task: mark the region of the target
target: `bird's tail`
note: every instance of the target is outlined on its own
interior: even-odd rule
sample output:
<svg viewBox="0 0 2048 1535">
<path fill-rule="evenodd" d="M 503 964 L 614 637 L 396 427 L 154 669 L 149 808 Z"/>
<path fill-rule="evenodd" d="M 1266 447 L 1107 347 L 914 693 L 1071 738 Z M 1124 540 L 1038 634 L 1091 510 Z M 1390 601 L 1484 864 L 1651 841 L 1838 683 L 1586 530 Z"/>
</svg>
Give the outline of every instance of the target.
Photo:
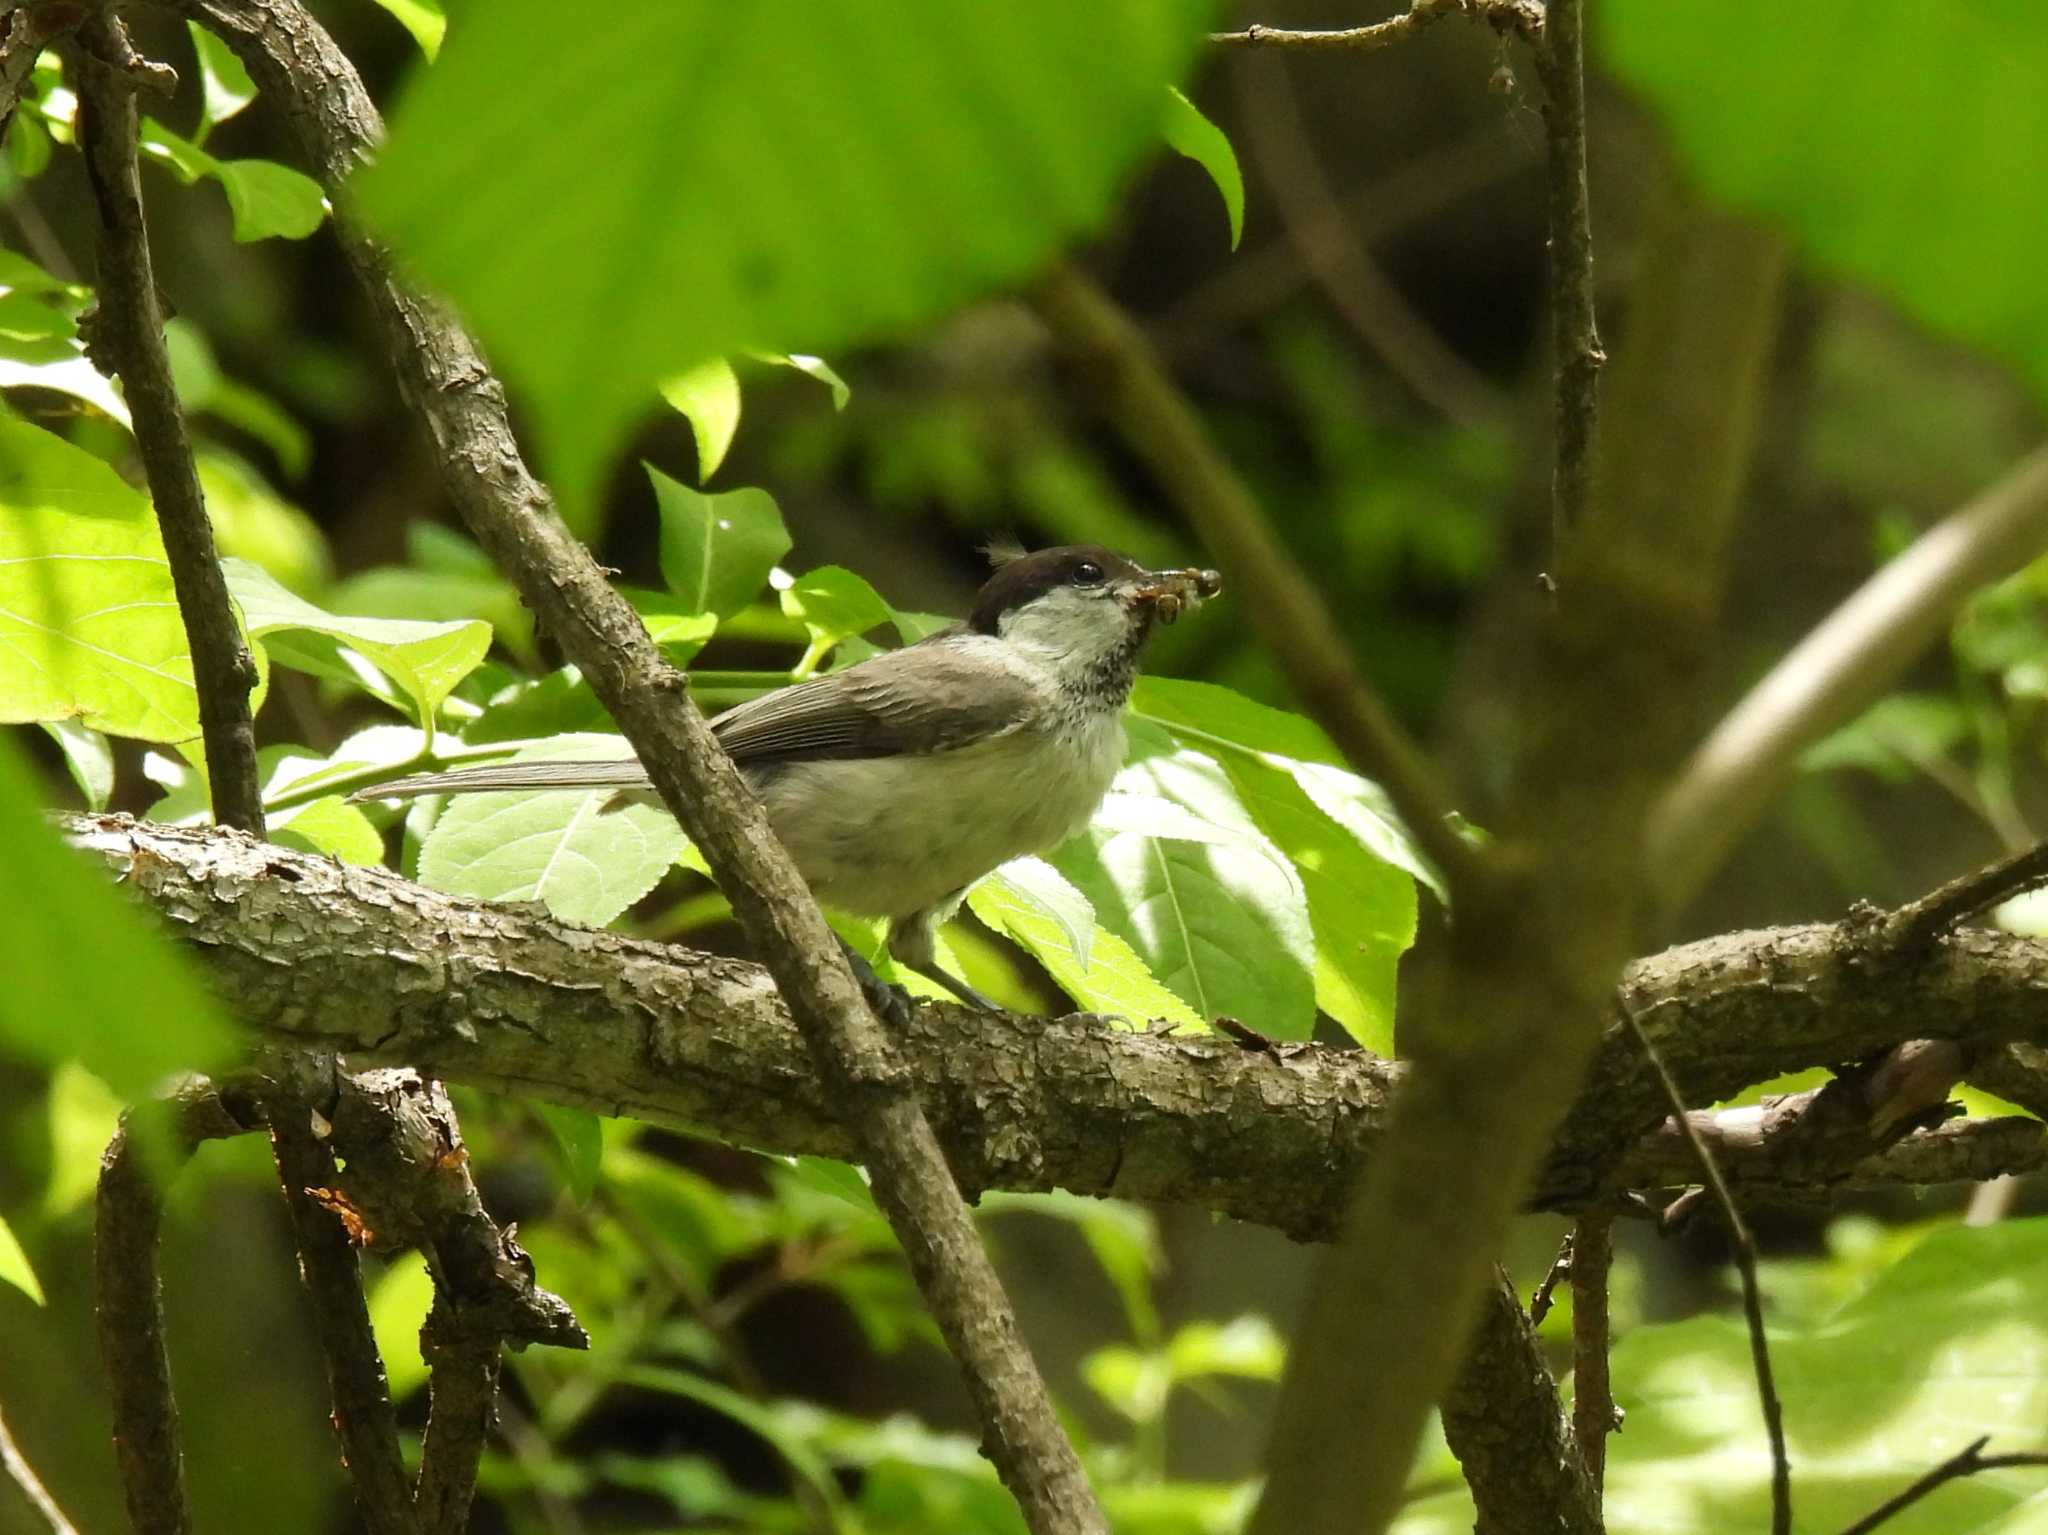
<svg viewBox="0 0 2048 1535">
<path fill-rule="evenodd" d="M 455 771 L 420 774 L 388 781 L 352 793 L 350 802 L 404 799 L 430 794 L 456 794 L 492 791 L 600 789 L 636 790 L 650 787 L 650 779 L 638 760 L 584 760 L 562 759 L 498 763 Z"/>
</svg>

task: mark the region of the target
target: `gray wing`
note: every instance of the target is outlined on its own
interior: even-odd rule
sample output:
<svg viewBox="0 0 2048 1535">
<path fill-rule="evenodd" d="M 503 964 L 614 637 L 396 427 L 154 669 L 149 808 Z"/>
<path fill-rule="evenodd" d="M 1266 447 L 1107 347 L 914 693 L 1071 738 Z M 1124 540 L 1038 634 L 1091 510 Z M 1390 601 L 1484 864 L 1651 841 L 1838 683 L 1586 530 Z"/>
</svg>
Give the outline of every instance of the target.
<svg viewBox="0 0 2048 1535">
<path fill-rule="evenodd" d="M 885 653 L 846 670 L 783 689 L 723 713 L 711 725 L 734 760 L 744 765 L 779 761 L 864 758 L 944 752 L 1007 733 L 1037 714 L 1039 704 L 1031 685 L 1021 677 L 972 656 L 957 645 L 938 639 Z"/>
</svg>

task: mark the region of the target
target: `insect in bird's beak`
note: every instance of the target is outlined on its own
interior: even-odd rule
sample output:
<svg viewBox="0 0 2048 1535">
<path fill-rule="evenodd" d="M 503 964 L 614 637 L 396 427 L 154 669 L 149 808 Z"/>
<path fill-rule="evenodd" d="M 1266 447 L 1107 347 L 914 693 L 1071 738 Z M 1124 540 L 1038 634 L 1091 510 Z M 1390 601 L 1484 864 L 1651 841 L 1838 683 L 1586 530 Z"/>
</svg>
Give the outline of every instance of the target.
<svg viewBox="0 0 2048 1535">
<path fill-rule="evenodd" d="M 1137 601 L 1148 604 L 1161 622 L 1171 625 L 1183 612 L 1192 611 L 1203 602 L 1220 594 L 1222 587 L 1222 577 L 1216 570 L 1187 568 L 1148 573 L 1148 581 L 1132 595 Z"/>
</svg>

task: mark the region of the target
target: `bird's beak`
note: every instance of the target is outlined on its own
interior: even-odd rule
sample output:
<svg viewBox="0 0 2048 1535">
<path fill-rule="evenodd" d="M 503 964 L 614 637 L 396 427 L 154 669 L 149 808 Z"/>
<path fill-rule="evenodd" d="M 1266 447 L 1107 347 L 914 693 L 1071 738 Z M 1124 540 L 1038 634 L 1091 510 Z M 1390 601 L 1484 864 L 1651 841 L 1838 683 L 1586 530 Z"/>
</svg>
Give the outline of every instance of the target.
<svg viewBox="0 0 2048 1535">
<path fill-rule="evenodd" d="M 1222 591 L 1222 578 L 1216 570 L 1187 568 L 1147 572 L 1132 593 L 1133 601 L 1150 608 L 1160 621 L 1171 625 L 1184 611 L 1190 611 Z"/>
</svg>

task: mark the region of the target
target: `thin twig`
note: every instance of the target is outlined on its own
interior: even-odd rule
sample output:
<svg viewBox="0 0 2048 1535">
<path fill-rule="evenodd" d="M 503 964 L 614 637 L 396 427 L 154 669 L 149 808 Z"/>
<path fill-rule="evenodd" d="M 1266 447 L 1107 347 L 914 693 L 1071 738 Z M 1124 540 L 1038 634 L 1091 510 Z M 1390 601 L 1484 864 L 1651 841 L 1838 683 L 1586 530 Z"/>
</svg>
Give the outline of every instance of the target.
<svg viewBox="0 0 2048 1535">
<path fill-rule="evenodd" d="M 1712 1152 L 1691 1117 L 1675 1080 L 1634 1014 L 1623 1007 L 1619 1013 L 1665 1091 L 1674 1117 L 1683 1129 L 1701 1169 L 1706 1185 L 1726 1221 L 1740 1277 L 1754 1371 L 1772 1459 L 1772 1535 L 1791 1535 L 1790 1469 L 1784 1434 L 1782 1404 L 1776 1390 L 1764 1322 L 1753 1239 Z"/>
<path fill-rule="evenodd" d="M 1587 129 L 1583 63 L 1583 0 L 1547 0 L 1540 43 L 1535 48 L 1536 67 L 1544 89 L 1544 117 L 1548 142 L 1547 173 L 1554 365 L 1555 369 L 1552 543 L 1557 552 L 1582 519 L 1591 489 L 1599 371 L 1606 360 L 1596 325 L 1592 235 L 1587 173 Z"/>
<path fill-rule="evenodd" d="M 1610 1326 L 1609 1287 L 1613 1253 L 1613 1213 L 1606 1209 L 1594 1209 L 1581 1216 L 1573 1234 L 1570 1276 L 1573 1305 L 1573 1433 L 1596 1503 L 1604 1493 L 1605 1439 L 1619 1427 L 1619 1413 L 1613 1398 L 1609 1369 Z"/>
<path fill-rule="evenodd" d="M 1462 15 L 1484 20 L 1499 30 L 1516 32 L 1534 41 L 1540 37 L 1545 12 L 1537 0 L 1413 0 L 1407 12 L 1384 21 L 1343 29 L 1306 30 L 1286 29 L 1254 23 L 1238 31 L 1210 33 L 1208 41 L 1217 45 L 1313 52 L 1370 52 L 1393 46 L 1413 36 L 1444 15 Z"/>
<path fill-rule="evenodd" d="M 1866 1535 L 1948 1482 L 1989 1470 L 2048 1466 L 2048 1452 L 2021 1452 L 1987 1456 L 1981 1453 L 1992 1437 L 1986 1434 L 1934 1468 L 1883 1504 L 1841 1531 L 1839 1535 Z"/>
<path fill-rule="evenodd" d="M 1531 1297 L 1528 1308 L 1528 1314 L 1532 1326 L 1541 1326 L 1553 1308 L 1556 1290 L 1560 1284 L 1569 1285 L 1572 1273 L 1576 1227 L 1566 1232 L 1560 1242 L 1556 1255 Z"/>
<path fill-rule="evenodd" d="M 47 1525 L 51 1535 L 78 1535 L 76 1530 L 41 1481 L 13 1438 L 6 1421 L 4 1412 L 0 1412 L 0 1469 L 17 1487 Z"/>
<path fill-rule="evenodd" d="M 264 825 L 249 700 L 257 681 L 256 668 L 237 626 L 171 373 L 144 217 L 138 161 L 136 89 L 158 69 L 135 56 L 122 23 L 109 13 L 93 15 L 79 29 L 85 54 L 78 127 L 99 214 L 98 309 L 88 347 L 100 369 L 118 373 L 130 409 L 190 649 L 215 820 L 261 836 Z"/>
<path fill-rule="evenodd" d="M 133 1133 L 132 1116 L 123 1120 L 103 1158 L 97 1189 L 94 1258 L 99 1340 L 110 1392 L 116 1454 L 133 1535 L 190 1535 L 191 1519 L 179 1438 L 179 1423 L 166 1349 L 158 1261 L 162 1205 L 144 1149 Z"/>
<path fill-rule="evenodd" d="M 1955 879 L 1890 914 L 1884 924 L 1879 941 L 1884 946 L 1905 951 L 1920 948 L 1985 909 L 2048 880 L 2048 842 L 2043 842 Z"/>
<path fill-rule="evenodd" d="M 396 278 L 390 254 L 347 217 L 340 186 L 381 138 L 382 122 L 355 69 L 300 0 L 181 0 L 180 9 L 222 35 L 297 132 L 315 173 L 341 209 L 333 224 L 345 257 L 363 286 L 404 392 L 430 433 L 443 487 L 465 521 L 612 714 L 649 772 L 667 809 L 702 848 L 749 941 L 772 973 L 818 1067 L 833 1085 L 925 1302 L 964 1375 L 990 1457 L 1035 1535 L 1090 1535 L 1107 1525 L 921 1104 L 916 1082 L 864 1000 L 838 944 L 755 799 L 639 619 L 556 514 L 549 493 L 524 464 L 502 391 L 473 341 L 447 313 Z"/>
<path fill-rule="evenodd" d="M 326 1364 L 333 1405 L 332 1420 L 367 1528 L 375 1535 L 420 1535 L 384 1369 L 370 1325 L 357 1250 L 340 1216 L 316 1200 L 314 1191 L 333 1191 L 338 1176 L 332 1151 L 314 1132 L 311 1108 L 287 1095 L 276 1096 L 266 1106 L 272 1146 L 301 1261 L 301 1273 L 312 1307 L 314 1326 Z"/>
<path fill-rule="evenodd" d="M 4 139 L 22 94 L 30 79 L 41 52 L 78 25 L 86 13 L 83 6 L 72 0 L 16 5 L 0 15 L 0 139 Z"/>
<path fill-rule="evenodd" d="M 1870 704 L 1943 634 L 1964 601 L 1983 585 L 2018 570 L 2048 547 L 2048 447 L 2030 453 L 1994 485 L 1937 524 L 1877 572 L 1807 635 L 1721 719 L 1660 800 L 1649 826 L 1648 868 L 1666 907 L 1690 897 L 1769 804 L 1806 749 Z"/>
<path fill-rule="evenodd" d="M 1221 453 L 1137 326 L 1095 282 L 1072 265 L 1059 264 L 1035 288 L 1030 299 L 1062 347 L 1072 353 L 1103 395 L 1107 414 L 1177 503 L 1228 577 L 1251 621 L 1279 659 L 1295 690 L 1354 766 L 1383 785 L 1417 843 L 1442 872 L 1456 905 L 1460 887 L 1475 888 L 1486 872 L 1484 862 L 1447 819 L 1452 808 L 1417 746 L 1400 726 L 1354 661 L 1354 648 L 1337 625 L 1322 595 L 1280 541 L 1244 481 Z"/>
</svg>

